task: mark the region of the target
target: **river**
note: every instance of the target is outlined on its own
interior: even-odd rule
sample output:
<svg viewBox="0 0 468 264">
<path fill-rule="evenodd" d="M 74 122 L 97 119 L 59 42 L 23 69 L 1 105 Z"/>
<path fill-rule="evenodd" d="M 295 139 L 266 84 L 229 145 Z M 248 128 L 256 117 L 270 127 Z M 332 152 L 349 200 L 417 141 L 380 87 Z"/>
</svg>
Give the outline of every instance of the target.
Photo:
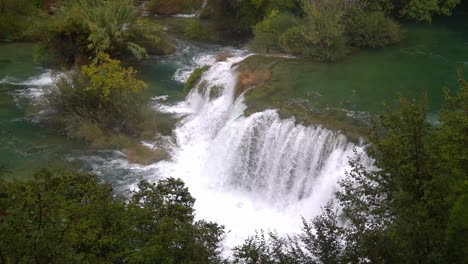
<svg viewBox="0 0 468 264">
<path fill-rule="evenodd" d="M 160 112 L 161 120 L 158 143 L 171 152 L 172 159 L 147 166 L 128 163 L 123 152 L 118 150 L 94 151 L 41 125 L 40 113 L 30 112 L 30 102 L 41 96 L 41 90 L 53 81 L 53 73 L 34 64 L 32 44 L 0 44 L 0 164 L 15 172 L 17 177 L 26 177 L 39 168 L 46 166 L 74 168 L 92 172 L 113 183 L 118 193 L 133 188 L 140 178 L 155 181 L 163 177 L 174 177 L 183 179 L 196 201 L 195 206 L 197 218 L 212 220 L 226 226 L 227 236 L 225 242 L 226 249 L 231 248 L 259 229 L 276 230 L 281 234 L 300 231 L 301 217 L 310 218 L 319 213 L 323 205 L 332 198 L 339 179 L 345 176 L 349 157 L 354 155 L 353 148 L 362 153 L 362 142 L 349 140 L 341 131 L 329 127 L 325 124 L 297 122 L 294 116 L 286 119 L 276 109 L 286 102 L 300 102 L 300 105 L 317 109 L 337 109 L 351 115 L 354 119 L 366 119 L 381 110 L 384 101 L 394 104 L 399 95 L 417 98 L 426 93 L 432 114 L 428 118 L 436 120 L 436 110 L 441 107 L 444 87 L 457 89 L 456 68 L 468 69 L 468 37 L 465 24 L 446 19 L 432 25 L 413 25 L 405 27 L 405 38 L 403 42 L 390 48 L 361 52 L 335 64 L 320 64 L 301 59 L 264 57 L 261 63 L 277 60 L 273 67 L 268 96 L 248 102 L 243 95 L 235 97 L 238 63 L 253 56 L 247 49 L 220 46 L 180 41 L 177 52 L 173 55 L 147 59 L 138 68 L 140 77 L 149 84 L 147 95 L 153 99 L 155 109 Z M 212 66 L 202 77 L 203 89 L 195 89 L 185 98 L 182 92 L 183 84 L 192 70 L 203 65 Z M 231 54 L 225 61 L 217 61 L 217 54 Z M 246 114 L 248 108 L 256 109 Z"/>
</svg>

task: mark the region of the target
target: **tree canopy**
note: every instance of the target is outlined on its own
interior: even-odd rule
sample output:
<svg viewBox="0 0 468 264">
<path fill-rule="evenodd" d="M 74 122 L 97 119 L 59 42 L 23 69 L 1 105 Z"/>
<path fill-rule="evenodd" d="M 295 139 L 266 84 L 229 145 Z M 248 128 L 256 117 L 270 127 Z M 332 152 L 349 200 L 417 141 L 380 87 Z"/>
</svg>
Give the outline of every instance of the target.
<svg viewBox="0 0 468 264">
<path fill-rule="evenodd" d="M 340 190 L 336 195 L 337 204 L 328 204 L 321 215 L 309 222 L 305 221 L 302 233 L 288 238 L 279 238 L 274 234 L 250 237 L 242 246 L 235 248 L 235 255 L 239 263 L 257 263 L 252 259 L 263 259 L 261 263 L 361 263 L 365 262 L 376 263 L 467 263 L 468 212 L 467 207 L 468 181 L 468 84 L 462 77 L 460 72 L 460 90 L 455 96 L 447 94 L 445 107 L 439 114 L 440 121 L 436 126 L 427 122 L 427 110 L 424 103 L 412 100 L 402 99 L 398 108 L 394 110 L 388 108 L 375 119 L 370 134 L 366 155 L 375 160 L 374 166 L 370 167 L 362 163 L 361 156 L 351 161 L 352 169 L 346 178 L 340 182 Z"/>
<path fill-rule="evenodd" d="M 142 181 L 138 186 L 138 190 L 133 192 L 129 201 L 113 193 L 111 184 L 101 183 L 96 175 L 46 170 L 41 170 L 34 175 L 34 179 L 27 181 L 0 182 L 0 262 L 5 263 L 190 263 L 222 263 L 219 243 L 223 237 L 223 227 L 215 223 L 194 220 L 193 205 L 195 201 L 181 181 L 171 178 L 162 180 L 155 184 Z"/>
</svg>

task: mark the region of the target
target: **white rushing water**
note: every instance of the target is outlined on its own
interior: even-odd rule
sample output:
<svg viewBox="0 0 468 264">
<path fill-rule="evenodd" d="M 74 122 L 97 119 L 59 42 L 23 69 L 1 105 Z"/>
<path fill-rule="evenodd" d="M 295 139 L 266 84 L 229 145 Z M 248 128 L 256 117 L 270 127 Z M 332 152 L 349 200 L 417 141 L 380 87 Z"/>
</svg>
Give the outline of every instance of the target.
<svg viewBox="0 0 468 264">
<path fill-rule="evenodd" d="M 163 177 L 174 177 L 183 179 L 196 201 L 195 206 L 197 218 L 215 221 L 225 226 L 228 233 L 226 238 L 225 247 L 229 249 L 241 243 L 247 236 L 255 234 L 255 230 L 277 230 L 280 234 L 299 232 L 301 227 L 301 216 L 309 219 L 318 214 L 323 206 L 332 198 L 337 186 L 337 181 L 344 176 L 348 166 L 348 158 L 353 155 L 354 145 L 348 141 L 344 135 L 318 126 L 305 126 L 296 124 L 294 119 L 281 120 L 275 110 L 268 110 L 245 117 L 243 113 L 245 109 L 242 96 L 237 99 L 233 97 L 237 77 L 234 65 L 246 57 L 232 57 L 223 62 L 215 62 L 209 70 L 205 72 L 200 83 L 206 82 L 209 86 L 201 92 L 194 89 L 183 103 L 158 109 L 171 113 L 186 114 L 174 131 L 176 143 L 172 161 L 160 163 L 156 166 Z M 213 96 L 213 89 L 218 89 L 217 96 Z"/>
<path fill-rule="evenodd" d="M 193 60 L 188 60 L 182 52 L 177 59 L 184 62 L 173 77 L 184 83 L 194 68 L 211 64 L 210 69 L 204 73 L 199 84 L 205 85 L 193 90 L 184 101 L 174 105 L 166 103 L 167 96 L 154 97 L 158 110 L 183 117 L 174 130 L 174 145 L 170 138 L 163 140 L 172 153 L 172 159 L 147 166 L 129 164 L 123 152 L 100 152 L 95 155 L 69 156 L 70 160 L 83 161 L 90 166 L 89 170 L 112 182 L 120 192 L 136 184 L 140 176 L 154 181 L 164 177 L 182 178 L 196 199 L 195 208 L 197 218 L 218 222 L 226 227 L 225 252 L 228 256 L 231 248 L 242 243 L 249 235 L 254 235 L 256 230 L 275 230 L 282 234 L 299 232 L 302 226 L 301 217 L 309 219 L 320 213 L 322 207 L 332 198 L 338 182 L 349 168 L 348 159 L 354 155 L 353 148 L 361 149 L 348 141 L 344 135 L 318 126 L 305 126 L 296 123 L 294 119 L 280 119 L 275 109 L 259 112 L 246 117 L 244 113 L 245 107 L 243 96 L 233 98 L 237 77 L 235 66 L 247 56 L 243 50 L 219 49 L 217 53 L 233 55 L 225 61 L 217 62 L 216 57 L 208 52 L 198 52 Z M 48 71 L 38 76 L 24 81 L 3 78 L 0 82 L 26 87 L 14 92 L 16 97 L 33 99 L 41 96 L 43 87 L 51 84 L 53 80 L 52 73 Z M 144 146 L 152 147 L 152 142 L 142 142 Z"/>
</svg>

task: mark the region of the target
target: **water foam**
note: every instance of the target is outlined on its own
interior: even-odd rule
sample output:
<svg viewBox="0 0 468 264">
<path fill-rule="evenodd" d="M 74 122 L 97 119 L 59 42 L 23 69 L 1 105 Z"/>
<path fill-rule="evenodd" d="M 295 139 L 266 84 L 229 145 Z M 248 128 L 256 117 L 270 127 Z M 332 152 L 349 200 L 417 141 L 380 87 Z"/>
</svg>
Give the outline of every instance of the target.
<svg viewBox="0 0 468 264">
<path fill-rule="evenodd" d="M 54 82 L 53 81 L 52 71 L 48 70 L 37 76 L 32 77 L 25 81 L 19 81 L 13 78 L 7 77 L 4 78 L 0 80 L 0 84 L 6 84 L 20 86 L 45 86 L 50 85 Z"/>
<path fill-rule="evenodd" d="M 203 74 L 201 82 L 210 84 L 204 89 L 193 89 L 184 102 L 176 106 L 174 112 L 184 109 L 189 114 L 179 123 L 174 132 L 177 145 L 171 162 L 158 163 L 157 168 L 163 177 L 175 177 L 183 179 L 196 199 L 195 207 L 198 218 L 212 220 L 224 225 L 228 233 L 225 243 L 226 249 L 231 248 L 259 229 L 276 229 L 280 234 L 299 232 L 301 225 L 301 216 L 310 218 L 319 213 L 323 205 L 332 198 L 339 179 L 344 176 L 348 166 L 348 157 L 353 155 L 353 150 L 356 146 L 349 142 L 344 135 L 318 126 L 305 126 L 296 124 L 294 119 L 281 120 L 276 110 L 269 110 L 257 113 L 248 117 L 244 116 L 245 105 L 242 96 L 236 99 L 233 97 L 237 76 L 234 65 L 246 57 L 232 57 L 223 62 L 216 62 Z M 214 99 L 210 89 L 218 89 L 222 89 Z"/>
</svg>

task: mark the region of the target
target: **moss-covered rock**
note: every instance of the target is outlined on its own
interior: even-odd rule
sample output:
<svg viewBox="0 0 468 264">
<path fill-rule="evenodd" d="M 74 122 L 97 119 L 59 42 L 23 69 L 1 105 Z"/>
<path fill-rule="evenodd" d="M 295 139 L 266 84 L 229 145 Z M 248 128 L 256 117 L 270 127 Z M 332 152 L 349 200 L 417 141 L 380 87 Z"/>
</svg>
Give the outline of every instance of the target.
<svg viewBox="0 0 468 264">
<path fill-rule="evenodd" d="M 143 146 L 139 144 L 132 145 L 134 146 L 127 147 L 126 152 L 127 159 L 129 163 L 135 163 L 144 165 L 148 165 L 160 161 L 169 159 L 170 157 L 169 153 L 162 149 L 151 149 L 147 147 Z"/>
<path fill-rule="evenodd" d="M 183 91 L 184 95 L 187 95 L 190 91 L 191 89 L 195 87 L 198 82 L 199 82 L 204 72 L 206 72 L 210 67 L 206 65 L 206 66 L 201 67 L 194 70 L 189 77 L 184 86 L 184 90 Z"/>
<path fill-rule="evenodd" d="M 91 122 L 83 120 L 80 124 L 76 126 L 76 130 L 71 134 L 68 135 L 75 139 L 81 140 L 88 144 L 91 148 L 99 150 L 112 149 L 124 149 L 129 163 L 135 163 L 143 165 L 148 165 L 163 160 L 167 160 L 170 156 L 167 151 L 159 148 L 150 149 L 150 148 L 144 146 L 136 139 L 120 133 L 110 133 L 102 130 L 98 125 Z"/>
</svg>

